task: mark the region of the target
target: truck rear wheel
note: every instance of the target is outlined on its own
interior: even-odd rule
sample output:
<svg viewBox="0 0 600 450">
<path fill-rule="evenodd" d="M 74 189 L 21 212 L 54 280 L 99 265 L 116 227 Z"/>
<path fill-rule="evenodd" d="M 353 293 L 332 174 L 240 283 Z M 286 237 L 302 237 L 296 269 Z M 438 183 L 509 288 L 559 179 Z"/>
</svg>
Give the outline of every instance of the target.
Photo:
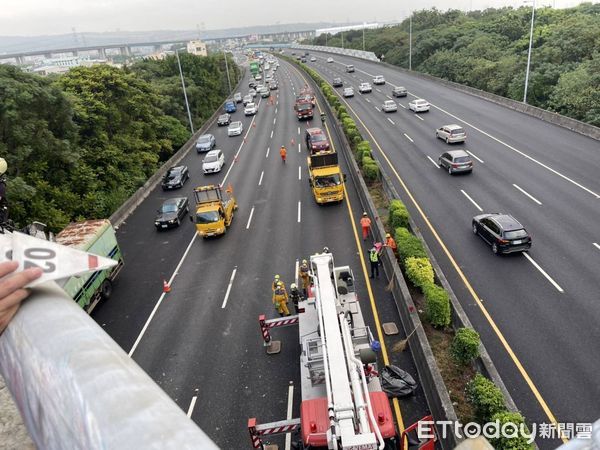
<svg viewBox="0 0 600 450">
<path fill-rule="evenodd" d="M 111 280 L 107 279 L 105 279 L 102 284 L 100 288 L 100 293 L 101 297 L 105 300 L 109 299 L 112 294 L 113 288 L 113 286 Z"/>
</svg>

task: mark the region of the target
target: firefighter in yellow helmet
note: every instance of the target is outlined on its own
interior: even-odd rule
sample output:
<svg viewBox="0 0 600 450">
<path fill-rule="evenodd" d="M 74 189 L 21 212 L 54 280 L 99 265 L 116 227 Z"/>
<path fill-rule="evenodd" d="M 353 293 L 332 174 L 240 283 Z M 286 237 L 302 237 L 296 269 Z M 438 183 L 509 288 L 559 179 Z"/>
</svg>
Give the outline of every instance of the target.
<svg viewBox="0 0 600 450">
<path fill-rule="evenodd" d="M 272 283 L 272 289 L 273 293 L 275 291 L 278 284 L 282 284 L 282 285 L 285 290 L 285 284 L 281 279 L 280 275 L 276 274 Z"/>
<path fill-rule="evenodd" d="M 310 287 L 310 283 L 309 268 L 307 261 L 308 260 L 303 260 L 301 265 L 299 266 L 298 275 L 302 282 L 302 286 L 303 292 L 305 297 L 308 297 L 308 291 Z"/>
<path fill-rule="evenodd" d="M 273 292 L 273 303 L 281 317 L 290 315 L 287 305 L 288 299 L 288 295 L 281 281 L 276 287 L 276 288 Z"/>
</svg>

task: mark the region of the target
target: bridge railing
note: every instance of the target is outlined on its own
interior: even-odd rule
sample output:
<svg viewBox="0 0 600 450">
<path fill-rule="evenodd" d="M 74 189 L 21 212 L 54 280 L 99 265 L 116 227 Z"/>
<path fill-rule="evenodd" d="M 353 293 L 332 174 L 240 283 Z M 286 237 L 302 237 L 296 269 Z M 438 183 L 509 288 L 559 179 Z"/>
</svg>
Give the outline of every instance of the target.
<svg viewBox="0 0 600 450">
<path fill-rule="evenodd" d="M 365 51 L 353 49 L 345 49 L 337 47 L 322 46 L 310 45 L 304 45 L 296 44 L 289 47 L 293 49 L 309 50 L 325 52 L 350 56 L 367 60 L 379 62 L 379 58 L 372 52 Z"/>
<path fill-rule="evenodd" d="M 206 435 L 94 321 L 54 283 L 48 283 L 33 290 L 31 298 L 26 301 L 0 338 L 0 370 L 15 401 L 30 435 L 37 448 L 50 449 L 170 448 L 177 449 L 193 448 L 212 449 L 218 448 Z"/>
</svg>

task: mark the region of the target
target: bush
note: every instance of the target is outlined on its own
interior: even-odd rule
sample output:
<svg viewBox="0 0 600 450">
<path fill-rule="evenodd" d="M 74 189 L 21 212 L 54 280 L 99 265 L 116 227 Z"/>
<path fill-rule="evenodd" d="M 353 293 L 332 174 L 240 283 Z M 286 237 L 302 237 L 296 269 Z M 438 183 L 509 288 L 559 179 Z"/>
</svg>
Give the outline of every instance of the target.
<svg viewBox="0 0 600 450">
<path fill-rule="evenodd" d="M 347 110 L 345 107 L 340 104 L 336 109 L 337 109 L 337 116 L 341 121 L 345 114 L 348 118 L 351 117 L 347 114 Z"/>
<path fill-rule="evenodd" d="M 361 166 L 361 167 L 365 165 L 376 165 L 375 161 L 372 158 L 370 154 L 363 153 L 361 160 L 360 159 L 359 163 Z"/>
<path fill-rule="evenodd" d="M 409 232 L 409 230 L 403 227 L 399 227 L 395 229 L 395 239 L 397 244 L 399 257 L 402 264 L 408 257 L 423 258 L 427 258 L 428 256 L 420 240 Z"/>
<path fill-rule="evenodd" d="M 490 442 L 493 447 L 498 450 L 528 450 L 533 448 L 533 445 L 528 443 L 528 438 L 527 437 L 530 433 L 528 429 L 525 425 L 525 419 L 520 413 L 507 411 L 494 414 L 491 419 L 493 421 L 498 421 L 501 429 L 504 424 L 512 423 L 516 426 L 514 428 L 506 426 L 507 433 L 517 435 L 513 437 L 503 437 L 501 432 L 499 438 L 491 438 Z"/>
<path fill-rule="evenodd" d="M 480 336 L 476 331 L 470 328 L 461 328 L 456 331 L 456 333 L 452 343 L 451 350 L 452 355 L 458 363 L 465 365 L 471 362 L 479 356 L 479 352 Z"/>
<path fill-rule="evenodd" d="M 485 423 L 491 421 L 493 416 L 498 413 L 506 412 L 506 409 L 502 393 L 498 387 L 491 381 L 482 375 L 478 373 L 467 385 L 466 389 L 467 399 L 471 402 L 474 407 L 477 421 L 481 423 Z"/>
<path fill-rule="evenodd" d="M 422 288 L 426 301 L 426 317 L 427 319 L 433 327 L 441 328 L 449 326 L 451 322 L 451 313 L 449 296 L 445 289 L 432 283 L 423 286 Z"/>
<path fill-rule="evenodd" d="M 347 130 L 349 128 L 356 128 L 356 125 L 354 121 L 349 117 L 341 119 L 342 125 L 344 129 L 345 130 Z"/>
<path fill-rule="evenodd" d="M 363 164 L 363 171 L 364 177 L 366 181 L 375 181 L 378 179 L 379 175 L 379 168 L 374 162 L 374 161 L 369 158 L 367 158 L 371 161 L 373 161 L 373 163 L 368 162 Z M 367 159 L 366 157 L 365 160 Z"/>
<path fill-rule="evenodd" d="M 395 199 L 390 202 L 389 207 L 389 223 L 391 228 L 395 229 L 399 227 L 409 228 L 409 214 L 406 207 L 402 201 Z"/>
<path fill-rule="evenodd" d="M 416 286 L 422 288 L 426 285 L 434 283 L 434 273 L 433 268 L 430 262 L 427 258 L 422 258 L 408 257 L 405 262 L 405 268 L 408 279 Z"/>
</svg>

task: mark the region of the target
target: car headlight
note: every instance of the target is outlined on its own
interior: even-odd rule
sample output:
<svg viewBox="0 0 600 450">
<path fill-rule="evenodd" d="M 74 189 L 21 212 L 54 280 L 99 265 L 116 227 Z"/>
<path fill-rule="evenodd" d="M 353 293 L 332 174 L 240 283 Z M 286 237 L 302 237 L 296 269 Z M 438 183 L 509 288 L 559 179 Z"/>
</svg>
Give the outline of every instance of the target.
<svg viewBox="0 0 600 450">
<path fill-rule="evenodd" d="M 173 220 L 169 220 L 169 223 L 172 223 L 170 224 L 175 223 L 175 219 L 171 219 Z"/>
<path fill-rule="evenodd" d="M 157 221 L 155 221 L 155 226 L 159 226 L 161 224 Z"/>
</svg>

